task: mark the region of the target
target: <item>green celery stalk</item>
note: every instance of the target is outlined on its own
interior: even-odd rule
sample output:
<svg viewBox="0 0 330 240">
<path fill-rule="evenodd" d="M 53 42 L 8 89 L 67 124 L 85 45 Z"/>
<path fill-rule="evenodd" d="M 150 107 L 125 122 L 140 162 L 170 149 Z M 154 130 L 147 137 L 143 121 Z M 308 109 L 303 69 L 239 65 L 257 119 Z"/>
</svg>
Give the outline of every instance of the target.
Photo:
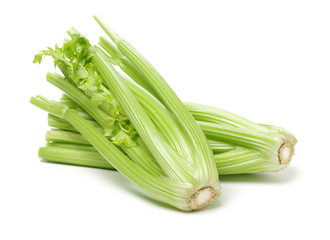
<svg viewBox="0 0 330 240">
<path fill-rule="evenodd" d="M 221 124 L 221 125 L 235 127 L 244 129 L 248 129 L 260 132 L 268 130 L 261 125 L 248 120 L 242 117 L 227 111 L 218 108 L 205 105 L 201 104 L 191 103 L 185 103 L 185 106 L 192 115 L 196 121 Z"/>
<path fill-rule="evenodd" d="M 237 174 L 246 173 L 257 172 L 278 171 L 284 169 L 289 164 L 281 164 L 279 161 L 277 156 L 266 156 L 255 149 L 239 146 L 235 146 L 227 143 L 209 140 L 210 145 L 213 151 L 219 175 Z M 82 137 L 79 133 L 68 131 L 62 131 L 54 129 L 47 132 L 46 136 L 46 141 L 54 143 L 61 143 L 84 144 L 88 144 L 89 141 L 76 137 L 80 135 Z M 47 136 L 52 136 L 51 138 Z"/>
<path fill-rule="evenodd" d="M 174 180 L 185 182 L 194 182 L 193 174 L 194 172 L 190 162 L 188 162 L 174 151 L 172 149 L 160 134 L 156 127 L 136 98 L 133 94 L 123 82 L 122 79 L 111 64 L 106 59 L 101 51 L 96 51 L 93 61 L 97 67 L 100 74 L 103 78 L 107 87 L 111 89 L 115 97 L 123 108 L 126 114 L 145 143 L 152 154 L 155 158 L 165 174 Z"/>
<path fill-rule="evenodd" d="M 198 126 L 189 113 L 176 116 L 175 121 L 183 128 L 183 133 L 174 131 L 172 132 L 181 136 L 187 141 L 181 141 L 176 144 L 182 144 L 186 151 L 184 157 L 173 149 L 159 132 L 156 127 L 147 114 L 134 95 L 127 86 L 121 77 L 107 59 L 103 52 L 96 49 L 95 54 L 92 60 L 101 76 L 104 80 L 107 87 L 110 88 L 114 96 L 147 146 L 150 151 L 165 174 L 173 180 L 192 183 L 195 187 L 191 202 L 192 209 L 197 209 L 202 207 L 217 198 L 220 193 L 220 188 L 213 156 L 205 137 Z M 165 99 L 168 99 L 172 106 L 166 106 L 175 117 L 175 105 L 182 109 L 183 104 L 176 96 L 173 92 L 169 91 L 168 85 L 166 94 L 161 96 Z M 160 78 L 153 78 L 153 84 L 162 86 L 166 86 L 165 81 Z M 156 90 L 157 94 L 162 94 Z M 181 124 L 186 121 L 185 125 Z M 199 196 L 206 196 L 202 198 Z"/>
<path fill-rule="evenodd" d="M 44 147 L 39 148 L 39 152 L 38 153 L 40 158 L 47 162 L 53 162 L 57 163 L 74 165 L 106 169 L 115 170 L 115 169 L 93 146 L 79 145 L 67 144 L 51 143 Z M 80 148 L 80 146 L 84 146 L 84 148 Z"/>
<path fill-rule="evenodd" d="M 97 150 L 90 146 L 84 145 L 53 142 L 47 144 L 47 146 L 39 148 L 39 156 L 43 161 L 82 166 L 109 169 L 114 170 L 114 167 L 105 159 L 99 154 Z M 264 165 L 265 169 L 269 169 L 269 165 L 265 164 L 265 160 L 259 152 L 246 148 L 238 147 L 223 153 L 214 155 L 219 175 L 250 173 L 259 172 L 262 165 Z"/>
<path fill-rule="evenodd" d="M 58 142 L 67 143 L 82 144 L 87 145 L 91 144 L 89 142 L 84 136 L 77 132 L 73 132 L 64 130 L 57 129 L 53 129 L 46 132 L 46 141 L 49 142 Z"/>
<path fill-rule="evenodd" d="M 43 97 L 38 96 L 36 97 L 32 97 L 30 102 L 34 105 L 58 117 L 63 118 L 67 121 L 85 137 L 97 150 L 112 165 L 127 178 L 141 188 L 158 199 L 161 200 L 178 208 L 187 211 L 192 210 L 189 202 L 187 202 L 187 195 L 189 199 L 194 188 L 192 184 L 175 181 L 168 178 L 157 176 L 147 171 L 135 163 L 125 155 L 116 147 L 102 134 L 92 125 L 75 111 L 70 109 L 66 105 L 51 101 L 50 101 Z"/>
<path fill-rule="evenodd" d="M 97 17 L 95 15 L 95 19 L 112 40 L 120 52 L 130 60 L 140 71 L 144 75 L 147 82 L 159 97 L 161 101 L 172 114 L 185 133 L 190 144 L 195 150 L 193 154 L 193 158 L 199 169 L 198 175 L 194 174 L 195 178 L 202 182 L 208 178 L 216 194 L 220 193 L 216 168 L 212 152 L 202 131 L 184 105 L 162 77 L 150 63 L 131 45 L 126 41 L 118 36 L 115 32 Z"/>
</svg>

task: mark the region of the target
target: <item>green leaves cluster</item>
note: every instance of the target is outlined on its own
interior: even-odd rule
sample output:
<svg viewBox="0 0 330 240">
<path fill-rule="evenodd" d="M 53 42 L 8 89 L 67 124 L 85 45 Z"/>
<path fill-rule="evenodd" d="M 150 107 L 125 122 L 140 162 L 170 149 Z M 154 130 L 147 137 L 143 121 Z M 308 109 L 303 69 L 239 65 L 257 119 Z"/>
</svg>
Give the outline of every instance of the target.
<svg viewBox="0 0 330 240">
<path fill-rule="evenodd" d="M 70 39 L 65 39 L 62 47 L 55 45 L 54 49 L 49 47 L 45 50 L 40 51 L 35 57 L 33 61 L 35 63 L 41 63 L 45 56 L 49 56 L 53 58 L 55 67 L 60 69 L 67 81 L 69 81 L 75 85 L 89 97 L 91 102 L 107 113 L 109 117 L 105 121 L 104 126 L 104 134 L 110 138 L 117 146 L 122 144 L 128 147 L 134 145 L 137 133 L 126 116 L 122 109 L 112 96 L 111 91 L 103 84 L 103 80 L 97 71 L 95 66 L 92 62 L 92 58 L 95 51 L 96 47 L 91 45 L 87 38 L 86 38 L 80 34 L 72 34 Z"/>
</svg>

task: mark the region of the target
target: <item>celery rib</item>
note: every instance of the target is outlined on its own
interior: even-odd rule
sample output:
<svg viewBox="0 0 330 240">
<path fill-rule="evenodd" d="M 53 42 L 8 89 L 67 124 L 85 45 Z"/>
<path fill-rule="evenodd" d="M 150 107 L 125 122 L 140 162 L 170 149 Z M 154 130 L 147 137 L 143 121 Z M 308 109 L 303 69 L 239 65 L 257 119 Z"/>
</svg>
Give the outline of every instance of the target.
<svg viewBox="0 0 330 240">
<path fill-rule="evenodd" d="M 138 102 L 135 97 L 122 80 L 120 76 L 113 67 L 108 63 L 106 59 L 100 51 L 96 51 L 93 61 L 97 67 L 100 74 L 103 78 L 107 86 L 111 88 L 115 97 L 123 108 L 126 114 L 145 143 L 147 144 L 150 151 L 157 161 L 162 170 L 166 173 L 167 176 L 174 180 L 184 182 L 193 182 L 193 171 L 190 165 L 186 164 L 185 160 L 176 160 L 182 158 L 172 150 L 168 145 L 168 144 L 159 133 L 153 123 L 148 116 L 143 108 Z"/>
<path fill-rule="evenodd" d="M 194 189 L 193 185 L 188 183 L 176 182 L 169 179 L 156 176 L 143 169 L 143 168 L 137 165 L 126 156 L 110 142 L 87 121 L 76 112 L 60 105 L 54 102 L 50 102 L 44 98 L 36 98 L 32 97 L 30 102 L 40 108 L 65 119 L 87 139 L 108 162 L 112 165 L 127 178 L 144 190 L 159 199 L 172 205 L 184 210 L 191 210 L 191 207 L 186 199 Z"/>
</svg>

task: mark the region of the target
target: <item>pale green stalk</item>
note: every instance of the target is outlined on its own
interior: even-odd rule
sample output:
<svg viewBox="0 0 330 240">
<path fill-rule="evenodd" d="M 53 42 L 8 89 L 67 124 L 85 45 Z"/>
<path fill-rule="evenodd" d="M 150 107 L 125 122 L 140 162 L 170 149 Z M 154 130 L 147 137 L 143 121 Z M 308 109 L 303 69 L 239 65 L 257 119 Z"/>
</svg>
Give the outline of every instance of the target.
<svg viewBox="0 0 330 240">
<path fill-rule="evenodd" d="M 277 155 L 271 156 L 272 148 L 268 153 L 268 157 L 263 154 L 259 151 L 248 148 L 240 147 L 236 147 L 227 143 L 220 142 L 209 140 L 210 145 L 215 155 L 214 154 L 219 175 L 235 174 L 244 173 L 258 172 L 273 171 L 278 171 L 288 166 L 285 164 L 280 164 L 279 160 Z M 88 144 L 88 141 L 84 139 L 81 135 L 71 131 L 49 130 L 46 135 L 46 140 L 56 143 L 58 142 L 62 143 L 83 144 Z M 279 150 L 277 148 L 276 152 Z"/>
<path fill-rule="evenodd" d="M 188 162 L 175 152 L 168 144 L 158 130 L 136 98 L 123 81 L 121 77 L 114 68 L 107 60 L 101 51 L 96 51 L 93 60 L 94 63 L 97 67 L 100 74 L 104 80 L 107 87 L 111 89 L 115 97 L 124 110 L 126 114 L 143 140 L 165 174 L 173 180 L 184 182 L 194 182 L 194 178 L 193 176 L 194 172 L 190 162 Z"/>
<path fill-rule="evenodd" d="M 196 121 L 215 123 L 220 124 L 226 126 L 235 127 L 245 129 L 249 129 L 255 131 L 261 132 L 263 131 L 267 131 L 267 129 L 259 124 L 255 123 L 233 113 L 217 108 L 206 105 L 193 103 L 185 103 L 185 106 L 192 115 Z"/>
<path fill-rule="evenodd" d="M 52 162 L 90 167 L 114 169 L 93 147 L 85 145 L 59 143 L 53 142 L 55 143 L 50 143 L 46 146 L 39 149 L 39 157 L 48 162 Z M 239 147 L 232 150 L 230 150 L 224 153 L 214 155 L 219 175 L 220 175 L 260 172 L 260 168 L 264 167 L 265 171 L 269 171 L 270 167 L 265 161 L 261 154 L 256 151 L 249 149 Z"/>
<path fill-rule="evenodd" d="M 199 170 L 194 176 L 200 183 L 208 179 L 217 194 L 220 194 L 219 182 L 212 152 L 203 133 L 189 112 L 185 109 L 184 105 L 162 77 L 150 63 L 135 49 L 127 42 L 121 38 L 96 16 L 95 19 L 112 40 L 120 52 L 130 60 L 140 71 L 144 76 L 147 82 L 159 97 L 161 101 L 172 114 L 185 133 L 190 144 L 189 145 L 193 146 L 194 151 L 192 157 L 193 160 Z"/>
<path fill-rule="evenodd" d="M 50 129 L 52 130 L 47 131 L 46 136 L 46 141 L 49 142 L 56 142 L 67 143 L 82 144 L 87 145 L 91 144 L 89 142 L 84 136 L 77 132 L 73 132 L 64 130 L 54 129 Z M 89 123 L 89 124 L 93 126 L 93 125 Z"/>
<path fill-rule="evenodd" d="M 40 96 L 31 98 L 31 103 L 42 109 L 47 111 L 52 114 L 65 119 L 67 121 L 76 129 L 96 148 L 98 152 L 102 154 L 105 159 L 127 178 L 141 188 L 155 197 L 180 209 L 185 210 L 191 210 L 191 205 L 190 207 L 186 200 L 190 195 L 194 188 L 192 184 L 174 181 L 168 178 L 159 177 L 150 173 L 132 161 L 112 144 L 106 137 L 99 132 L 87 121 L 75 111 L 70 109 L 65 105 L 50 101 Z"/>
<path fill-rule="evenodd" d="M 90 167 L 101 168 L 115 170 L 115 169 L 95 148 L 91 146 L 81 145 L 65 144 L 55 143 L 51 143 L 44 147 L 39 148 L 38 156 L 44 160 L 42 161 L 74 165 Z M 84 148 L 80 148 L 80 146 L 84 146 Z"/>
</svg>

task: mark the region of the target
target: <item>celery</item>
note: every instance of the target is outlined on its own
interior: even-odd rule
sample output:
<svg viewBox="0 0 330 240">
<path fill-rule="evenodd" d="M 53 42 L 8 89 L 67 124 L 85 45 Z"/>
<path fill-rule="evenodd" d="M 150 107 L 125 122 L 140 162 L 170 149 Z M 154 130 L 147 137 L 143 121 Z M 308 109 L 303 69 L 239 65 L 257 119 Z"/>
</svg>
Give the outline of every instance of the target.
<svg viewBox="0 0 330 240">
<path fill-rule="evenodd" d="M 36 97 L 32 97 L 30 102 L 40 108 L 56 116 L 63 118 L 67 121 L 85 137 L 103 156 L 109 162 L 128 179 L 133 182 L 141 188 L 155 197 L 182 210 L 192 210 L 190 201 L 191 193 L 195 187 L 189 183 L 184 183 L 176 181 L 150 173 L 135 163 L 125 155 L 92 125 L 75 111 L 70 109 L 66 105 L 51 101 L 50 101 L 43 97 L 40 96 Z"/>
<path fill-rule="evenodd" d="M 89 167 L 101 168 L 114 170 L 115 168 L 106 160 L 102 156 L 95 148 L 91 146 L 89 147 L 85 145 L 60 144 L 53 143 L 43 147 L 39 148 L 39 157 L 43 159 L 48 162 L 53 162 L 65 164 L 77 165 Z M 84 146 L 84 148 L 79 148 L 80 146 Z"/>
<path fill-rule="evenodd" d="M 33 98 L 31 102 L 57 116 L 64 118 L 77 130 L 118 170 L 135 183 L 155 196 L 164 201 L 184 210 L 195 210 L 203 207 L 217 198 L 220 193 L 219 181 L 215 163 L 211 149 L 203 133 L 183 104 L 160 76 L 150 80 L 153 86 L 166 87 L 167 94 L 156 92 L 164 100 L 168 102 L 166 107 L 171 114 L 166 115 L 165 121 L 173 123 L 172 134 L 175 138 L 170 140 L 163 135 L 163 131 L 153 121 L 128 87 L 123 79 L 111 64 L 111 60 L 98 48 L 89 44 L 88 40 L 75 32 L 70 30 L 71 40 L 66 40 L 62 48 L 57 47 L 53 50 L 49 48 L 36 56 L 34 62 L 41 62 L 43 55 L 52 56 L 56 65 L 64 73 L 65 79 L 61 79 L 55 75 L 48 74 L 47 79 L 63 90 L 73 99 L 77 102 L 80 107 L 94 118 L 102 129 L 97 130 L 93 125 L 67 106 L 62 108 L 59 105 L 42 98 Z M 173 188 L 173 192 L 179 200 L 175 202 L 165 194 L 170 194 L 171 184 L 168 184 L 168 189 L 162 194 L 149 183 L 150 179 L 142 179 L 132 173 L 138 165 L 140 171 L 147 172 L 155 177 L 154 183 L 163 174 L 164 181 L 174 182 L 183 186 L 178 188 L 182 194 L 180 194 Z M 112 161 L 116 157 L 111 153 L 116 149 L 121 153 L 117 148 L 111 147 L 107 148 L 106 143 L 111 146 L 113 142 L 121 147 L 131 159 L 127 158 L 136 165 L 124 166 Z M 139 156 L 136 151 L 146 149 L 150 151 L 149 159 Z M 140 62 L 154 71 L 150 64 Z M 56 110 L 64 112 L 57 113 L 51 110 L 56 105 Z M 77 121 L 84 125 L 77 125 Z M 143 143 L 137 142 L 141 138 Z M 131 155 L 132 148 L 135 154 Z M 138 59 L 143 59 L 140 55 Z"/>
<path fill-rule="evenodd" d="M 47 146 L 39 148 L 39 157 L 47 162 L 51 162 L 74 165 L 89 167 L 101 168 L 114 170 L 115 168 L 105 159 L 102 156 L 96 149 L 91 146 L 68 143 L 64 143 L 59 140 L 61 142 L 56 142 L 48 143 Z M 219 175 L 259 172 L 262 165 L 269 169 L 266 160 L 256 151 L 242 147 L 238 147 L 220 154 L 216 154 L 214 155 Z"/>
<path fill-rule="evenodd" d="M 46 139 L 49 144 L 39 150 L 39 156 L 46 161 L 119 170 L 128 179 L 158 199 L 186 211 L 200 209 L 216 199 L 220 193 L 219 175 L 257 172 L 264 171 L 277 171 L 286 167 L 290 162 L 296 141 L 293 135 L 279 127 L 257 124 L 231 113 L 215 108 L 198 104 L 182 103 L 178 97 L 152 65 L 130 44 L 120 37 L 96 16 L 96 20 L 113 42 L 101 37 L 99 43 L 102 49 L 89 43 L 88 39 L 72 28 L 68 32 L 71 40 L 65 40 L 62 47 L 48 48 L 35 56 L 34 62 L 41 63 L 43 56 L 51 56 L 56 66 L 60 69 L 64 76 L 48 73 L 47 80 L 65 92 L 69 97 L 63 97 L 60 103 L 51 101 L 39 96 L 31 99 L 31 103 L 49 112 L 48 125 L 57 128 L 47 132 Z M 127 76 L 121 75 L 113 65 L 118 65 Z"/>
<path fill-rule="evenodd" d="M 189 144 L 194 150 L 193 157 L 194 163 L 198 165 L 198 175 L 194 177 L 201 180 L 198 181 L 202 181 L 207 178 L 211 180 L 211 185 L 214 185 L 214 191 L 218 193 L 218 181 L 217 174 L 211 149 L 209 147 L 205 136 L 191 115 L 184 106 L 184 105 L 158 72 L 156 70 L 135 48 L 126 41 L 118 36 L 115 32 L 97 17 L 95 17 L 96 20 L 117 46 L 118 50 L 130 60 L 142 73 L 145 77 L 146 82 L 157 94 L 164 105 L 172 114 L 185 133 L 190 143 Z"/>
<path fill-rule="evenodd" d="M 191 113 L 195 120 L 200 121 L 200 127 L 207 132 L 206 136 L 212 139 L 216 135 L 217 140 L 234 143 L 239 143 L 246 147 L 250 147 L 261 152 L 268 161 L 270 167 L 266 168 L 260 164 L 260 171 L 276 171 L 285 168 L 289 163 L 294 152 L 294 147 L 297 141 L 293 135 L 284 129 L 277 127 L 258 124 L 226 111 L 216 108 L 199 104 L 191 103 L 185 103 L 185 107 Z M 125 79 L 127 84 L 137 97 L 155 123 L 159 125 L 163 124 L 162 129 L 166 130 L 166 123 L 162 121 L 163 117 L 168 113 L 160 105 L 164 103 L 161 97 L 161 93 L 155 94 L 155 89 L 149 90 L 152 86 L 152 82 L 147 78 L 161 78 L 159 75 L 137 51 L 124 40 L 122 39 L 97 17 L 95 18 L 100 25 L 115 43 L 116 47 L 103 37 L 101 37 L 99 43 L 111 57 L 115 58 L 115 63 L 119 66 L 125 65 L 127 69 L 131 65 L 134 72 L 138 72 L 138 77 L 130 76 L 137 84 L 128 79 Z M 171 133 L 171 129 L 167 128 L 167 133 Z M 130 60 L 125 59 L 125 64 L 123 55 Z M 239 128 L 231 130 L 230 127 Z M 211 125 L 217 124 L 216 128 Z M 148 64 L 148 68 L 143 66 Z M 251 144 L 247 143 L 251 140 Z M 162 103 L 157 102 L 158 100 Z"/>
<path fill-rule="evenodd" d="M 70 107 L 77 106 L 75 103 L 76 101 L 79 107 L 88 113 L 79 114 L 83 115 L 88 116 L 88 120 L 94 118 L 97 122 L 91 121 L 90 122 L 97 130 L 101 132 L 110 139 L 114 143 L 121 147 L 132 159 L 147 170 L 161 176 L 162 172 L 156 163 L 153 157 L 145 149 L 141 148 L 141 144 L 137 144 L 139 137 L 132 135 L 128 136 L 122 129 L 116 132 L 115 131 L 116 135 L 112 135 L 113 129 L 116 128 L 120 129 L 118 126 L 119 124 L 116 126 L 114 118 L 98 106 L 95 106 L 95 103 L 82 92 L 78 88 L 75 84 L 70 83 L 67 79 L 57 74 L 48 73 L 46 77 L 48 81 L 58 87 L 75 101 L 70 101 L 66 100 L 65 104 L 69 103 Z M 57 127 L 67 130 L 71 130 L 74 128 L 68 125 L 64 126 L 65 121 L 57 121 Z M 56 120 L 54 118 L 49 118 L 49 125 L 55 127 L 52 121 Z M 59 124 L 63 124 L 60 127 Z"/>
<path fill-rule="evenodd" d="M 88 145 L 90 144 L 88 140 L 82 135 L 79 133 L 75 132 L 53 129 L 49 131 L 47 131 L 46 136 L 46 141 L 49 142 L 56 142 L 71 143 Z"/>
<path fill-rule="evenodd" d="M 210 110 L 205 110 L 210 115 L 210 119 L 204 117 L 204 121 L 209 121 L 213 123 L 199 122 L 201 127 L 209 138 L 209 143 L 215 155 L 218 171 L 220 175 L 229 174 L 248 173 L 252 172 L 275 171 L 281 170 L 288 166 L 289 161 L 293 153 L 293 148 L 296 141 L 293 135 L 281 128 L 272 126 L 256 124 L 252 122 L 248 124 L 255 125 L 254 128 L 259 128 L 263 131 L 252 130 L 243 126 L 238 126 L 240 122 L 250 122 L 236 115 L 232 118 L 226 117 L 226 121 L 232 121 L 232 125 L 223 124 L 223 120 L 221 115 L 227 116 L 232 114 L 217 108 L 213 114 Z M 219 160 L 226 156 L 216 153 L 226 152 L 237 148 L 242 149 L 250 149 L 255 154 L 243 155 L 240 157 L 241 161 L 232 155 L 227 155 L 232 157 L 230 163 L 231 167 L 226 164 L 226 169 Z M 72 126 L 64 121 L 49 114 L 49 119 L 52 119 L 50 126 L 70 130 L 75 131 Z M 287 162 L 283 162 L 280 155 L 285 149 L 282 148 L 283 144 L 289 144 L 292 146 L 287 157 Z M 167 112 L 162 113 L 160 104 L 157 108 L 156 104 L 151 109 L 157 110 L 156 116 L 160 116 Z M 62 141 L 61 137 L 52 141 L 56 142 L 67 142 L 67 133 L 66 131 Z M 163 125 L 167 124 L 162 122 L 162 117 L 156 119 L 158 124 Z M 65 95 L 60 101 L 69 102 L 68 98 Z M 216 124 L 214 119 L 216 116 L 221 118 Z M 146 102 L 151 103 L 152 99 L 148 97 Z M 74 143 L 75 135 L 73 134 L 71 143 Z M 209 109 L 205 105 L 202 109 Z M 240 151 L 234 151 L 237 153 Z M 255 159 L 252 158 L 254 155 Z M 253 160 L 260 159 L 257 161 Z"/>
<path fill-rule="evenodd" d="M 70 125 L 70 128 L 72 128 L 72 131 L 67 129 L 52 129 L 46 132 L 46 141 L 50 143 L 50 142 L 55 143 L 70 143 L 75 144 L 90 145 L 90 144 L 87 139 L 83 136 L 67 122 L 68 123 L 65 125 Z M 209 144 L 214 154 L 226 152 L 235 149 L 237 146 L 222 142 L 209 140 Z M 128 156 L 130 154 L 122 148 L 122 146 L 118 149 L 122 149 Z M 62 125 L 61 124 L 57 125 L 56 122 L 52 122 L 55 124 L 51 127 L 58 126 Z M 139 142 L 142 147 L 137 149 L 143 149 L 142 144 L 144 143 L 139 141 Z M 53 114 L 48 117 L 54 118 Z M 88 122 L 92 125 L 93 125 L 89 120 Z M 145 157 L 145 153 L 141 154 Z M 149 151 L 148 154 L 150 154 Z"/>
<path fill-rule="evenodd" d="M 198 122 L 203 131 L 210 140 L 214 140 L 243 147 L 254 149 L 263 155 L 264 161 L 259 164 L 261 168 L 258 168 L 258 164 L 254 164 L 254 172 L 271 171 L 277 171 L 287 167 L 291 159 L 296 141 L 293 135 L 281 128 L 257 124 L 234 114 L 220 109 L 203 105 L 187 103 L 185 105 L 187 108 L 197 120 L 201 119 L 205 121 Z M 161 128 L 164 135 L 169 141 L 174 140 L 178 141 L 175 136 L 171 133 L 174 127 L 178 128 L 171 118 L 165 118 L 169 113 L 161 103 L 149 93 L 133 82 L 125 79 L 127 84 L 133 92 L 155 124 Z M 226 171 L 226 174 L 243 173 L 245 168 L 241 168 L 239 172 L 232 168 L 232 171 Z M 51 125 L 51 126 L 60 128 L 64 126 L 57 125 Z M 286 151 L 287 156 L 281 157 Z M 66 130 L 73 130 L 69 126 Z M 235 165 L 235 160 L 232 164 Z"/>
<path fill-rule="evenodd" d="M 213 140 L 209 140 L 209 143 L 213 151 L 219 175 L 223 175 L 234 174 L 258 172 L 274 171 L 278 171 L 288 166 L 288 163 L 280 163 L 280 156 L 276 154 L 280 149 L 276 148 L 282 142 L 278 139 L 274 147 L 269 150 L 267 156 L 262 152 L 256 148 L 254 150 L 252 146 L 245 147 L 241 144 L 236 143 L 236 145 L 230 144 L 225 142 L 221 142 Z M 82 144 L 86 144 L 87 140 L 84 141 L 77 137 L 77 132 L 66 131 L 52 130 L 47 133 L 46 136 L 50 134 L 57 137 L 53 137 L 50 139 L 46 137 L 46 141 L 47 140 L 54 143 L 65 143 Z M 52 126 L 61 126 L 56 124 Z M 53 115 L 49 117 L 54 118 Z M 214 132 L 215 135 L 219 133 Z M 229 129 L 226 126 L 225 129 Z M 274 152 L 271 152 L 273 148 Z M 85 165 L 79 164 L 83 166 Z"/>
<path fill-rule="evenodd" d="M 214 140 L 253 149 L 260 152 L 264 157 L 264 161 L 260 165 L 260 170 L 255 166 L 254 172 L 263 171 L 277 171 L 287 167 L 291 159 L 296 141 L 295 137 L 287 131 L 281 128 L 272 126 L 258 124 L 248 120 L 239 116 L 223 110 L 205 105 L 186 103 L 185 106 L 197 120 L 203 120 L 198 122 L 204 133 L 210 140 Z M 143 88 L 131 81 L 125 79 L 127 86 L 129 86 L 152 120 L 161 130 L 170 143 L 174 138 L 174 142 L 179 140 L 175 138 L 175 135 L 171 134 L 173 129 L 178 127 L 172 119 L 166 116 L 170 114 L 160 102 Z M 240 172 L 234 171 L 233 172 L 227 171 L 228 174 L 239 173 L 245 173 L 243 168 Z M 283 153 L 288 153 L 282 158 Z M 268 168 L 264 166 L 268 164 Z"/>
<path fill-rule="evenodd" d="M 277 171 L 286 167 L 290 161 L 296 141 L 293 135 L 280 128 L 274 131 L 268 126 L 257 124 L 229 112 L 216 108 L 198 104 L 185 103 L 185 106 L 192 114 L 196 120 L 202 120 L 199 123 L 206 136 L 210 139 L 215 139 L 219 141 L 254 149 L 262 153 L 268 162 L 269 167 L 267 168 L 262 164 L 260 164 L 260 169 L 255 168 L 254 172 L 263 171 Z M 174 120 L 167 115 L 171 115 L 162 103 L 151 94 L 140 86 L 127 78 L 122 78 L 135 95 L 146 111 L 149 116 L 161 131 L 166 138 L 167 142 L 179 152 L 181 145 L 174 144 L 180 140 L 173 132 L 173 128 L 180 132 L 180 128 Z M 285 156 L 281 157 L 285 151 L 289 153 Z M 49 78 L 54 75 L 48 74 Z M 232 173 L 228 170 L 228 174 Z M 244 172 L 241 169 L 240 173 Z M 237 171 L 231 172 L 236 173 Z"/>
</svg>

